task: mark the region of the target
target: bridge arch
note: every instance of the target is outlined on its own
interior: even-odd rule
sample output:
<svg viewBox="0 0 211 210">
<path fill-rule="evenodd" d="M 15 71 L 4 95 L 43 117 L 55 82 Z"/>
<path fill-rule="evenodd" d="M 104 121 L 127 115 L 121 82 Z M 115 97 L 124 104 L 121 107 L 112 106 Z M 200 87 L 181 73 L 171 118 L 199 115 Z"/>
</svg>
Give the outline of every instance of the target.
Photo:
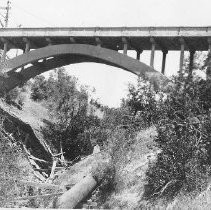
<svg viewBox="0 0 211 210">
<path fill-rule="evenodd" d="M 0 77 L 0 92 L 4 93 L 8 92 L 17 86 L 19 86 L 28 80 L 42 73 L 52 69 L 66 65 L 77 63 L 86 62 L 92 62 L 101 63 L 120 68 L 150 80 L 157 88 L 167 82 L 167 78 L 149 66 L 139 61 L 127 56 L 128 55 L 121 54 L 113 50 L 108 49 L 97 46 L 82 44 L 63 44 L 59 45 L 53 45 L 37 49 L 18 56 L 9 60 L 5 62 L 4 67 L 1 67 L 0 71 L 4 73 Z"/>
</svg>

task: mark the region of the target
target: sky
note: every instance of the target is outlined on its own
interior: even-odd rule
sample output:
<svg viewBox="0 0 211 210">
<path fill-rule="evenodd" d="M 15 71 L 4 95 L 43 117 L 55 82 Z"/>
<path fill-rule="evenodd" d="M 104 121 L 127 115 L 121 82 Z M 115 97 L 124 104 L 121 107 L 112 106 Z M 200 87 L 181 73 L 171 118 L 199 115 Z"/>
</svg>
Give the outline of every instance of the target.
<svg viewBox="0 0 211 210">
<path fill-rule="evenodd" d="M 87 27 L 92 26 L 94 27 L 131 26 L 211 26 L 211 17 L 210 12 L 211 4 L 211 0 L 35 0 L 11 0 L 11 8 L 9 20 L 9 27 L 17 27 L 21 25 L 21 27 Z M 130 73 L 117 68 L 112 67 L 101 64 L 90 64 L 84 63 L 71 65 L 66 68 L 70 74 L 78 77 L 80 82 L 96 89 L 95 97 L 105 104 L 111 107 L 116 107 L 120 105 L 120 99 L 127 95 L 127 83 L 136 81 L 136 76 Z M 166 75 L 169 76 L 176 73 L 179 67 L 179 52 L 169 52 L 167 56 L 166 65 Z M 156 50 L 155 59 L 155 69 L 160 71 L 162 58 L 160 52 Z M 144 51 L 141 56 L 141 61 L 149 65 L 149 51 Z M 6 0 L 0 0 L 0 6 L 6 6 Z M 129 55 L 135 58 L 135 52 L 129 52 Z M 3 10 L 0 11 L 3 15 Z"/>
</svg>

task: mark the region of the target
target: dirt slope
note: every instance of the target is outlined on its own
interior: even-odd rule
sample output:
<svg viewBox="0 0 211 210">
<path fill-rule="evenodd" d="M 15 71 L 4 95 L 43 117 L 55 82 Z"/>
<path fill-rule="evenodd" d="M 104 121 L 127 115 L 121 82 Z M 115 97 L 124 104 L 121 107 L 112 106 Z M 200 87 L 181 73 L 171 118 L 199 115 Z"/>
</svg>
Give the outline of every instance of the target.
<svg viewBox="0 0 211 210">
<path fill-rule="evenodd" d="M 120 157 L 119 162 L 116 163 L 118 167 L 117 166 L 116 174 L 115 178 L 116 188 L 115 192 L 111 195 L 106 204 L 109 208 L 132 209 L 139 208 L 143 191 L 145 180 L 145 173 L 147 169 L 148 165 L 150 161 L 154 161 L 156 159 L 156 155 L 158 151 L 154 145 L 153 140 L 157 134 L 156 129 L 153 127 L 149 128 L 149 129 L 139 132 L 133 145 L 132 150 L 127 153 L 126 157 L 126 161 L 121 158 Z"/>
<path fill-rule="evenodd" d="M 42 137 L 38 124 L 33 123 L 33 122 L 37 122 L 37 123 L 42 120 L 38 117 L 35 117 L 27 118 L 27 112 L 24 110 L 19 110 L 16 108 L 12 106 L 8 106 L 7 104 L 2 101 L 0 101 L 0 112 L 2 120 L 2 124 L 7 134 L 7 135 L 11 135 L 15 140 L 19 141 L 20 144 L 25 146 L 30 152 L 33 156 L 44 160 L 50 162 L 52 161 L 50 148 L 49 147 Z M 42 168 L 48 167 L 45 163 L 37 162 L 38 165 Z M 32 120 L 29 119 L 34 119 L 32 123 Z"/>
</svg>

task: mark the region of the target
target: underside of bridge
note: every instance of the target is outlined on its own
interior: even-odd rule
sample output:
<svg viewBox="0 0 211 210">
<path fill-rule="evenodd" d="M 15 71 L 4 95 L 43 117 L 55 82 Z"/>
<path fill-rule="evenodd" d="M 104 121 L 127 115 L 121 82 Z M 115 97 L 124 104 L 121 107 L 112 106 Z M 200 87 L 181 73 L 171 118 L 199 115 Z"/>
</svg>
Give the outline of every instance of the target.
<svg viewBox="0 0 211 210">
<path fill-rule="evenodd" d="M 14 88 L 21 85 L 28 80 L 42 73 L 55 68 L 67 65 L 76 63 L 89 62 L 93 62 L 105 64 L 123 69 L 137 75 L 145 78 L 149 80 L 154 84 L 156 88 L 160 87 L 164 85 L 168 82 L 166 77 L 160 73 L 156 71 L 151 67 L 137 60 L 115 51 L 97 46 L 82 44 L 63 44 L 59 45 L 54 45 L 41 48 L 27 52 L 12 59 L 5 61 L 1 67 L 0 84 L 0 90 L 1 94 L 8 92 Z"/>
<path fill-rule="evenodd" d="M 149 79 L 159 87 L 160 80 L 166 80 L 166 78 L 154 70 L 155 51 L 161 51 L 163 55 L 162 60 L 161 72 L 165 75 L 165 67 L 167 55 L 169 51 L 180 51 L 179 70 L 181 72 L 184 66 L 184 52 L 189 50 L 190 58 L 189 71 L 190 79 L 192 74 L 194 59 L 194 55 L 196 51 L 208 51 L 208 55 L 207 79 L 211 78 L 211 26 L 205 27 L 112 27 L 108 27 L 62 28 L 6 28 L 0 30 L 0 48 L 2 50 L 0 73 L 3 71 L 8 75 L 0 78 L 0 92 L 6 92 L 41 73 L 60 66 L 83 62 L 96 62 L 118 67 Z M 140 61 L 140 55 L 145 50 L 151 50 L 150 61 L 150 67 Z M 23 54 L 10 60 L 6 60 L 9 49 L 13 49 L 23 50 Z M 128 49 L 136 52 L 136 60 L 127 56 Z M 123 54 L 118 53 L 122 50 Z"/>
</svg>

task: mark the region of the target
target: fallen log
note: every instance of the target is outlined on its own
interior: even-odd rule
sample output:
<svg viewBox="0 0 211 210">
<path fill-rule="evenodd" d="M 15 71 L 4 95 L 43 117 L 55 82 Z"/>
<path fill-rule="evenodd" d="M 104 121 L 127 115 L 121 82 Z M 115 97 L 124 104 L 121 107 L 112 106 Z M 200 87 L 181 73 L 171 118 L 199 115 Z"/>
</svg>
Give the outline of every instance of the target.
<svg viewBox="0 0 211 210">
<path fill-rule="evenodd" d="M 69 190 L 64 193 L 61 197 L 57 198 L 56 202 L 54 202 L 54 204 L 53 208 L 57 208 L 72 209 L 74 208 L 81 202 L 102 182 L 105 177 L 111 170 L 111 166 L 109 163 L 104 161 L 99 164 L 92 169 L 92 172 L 83 179 Z"/>
</svg>

